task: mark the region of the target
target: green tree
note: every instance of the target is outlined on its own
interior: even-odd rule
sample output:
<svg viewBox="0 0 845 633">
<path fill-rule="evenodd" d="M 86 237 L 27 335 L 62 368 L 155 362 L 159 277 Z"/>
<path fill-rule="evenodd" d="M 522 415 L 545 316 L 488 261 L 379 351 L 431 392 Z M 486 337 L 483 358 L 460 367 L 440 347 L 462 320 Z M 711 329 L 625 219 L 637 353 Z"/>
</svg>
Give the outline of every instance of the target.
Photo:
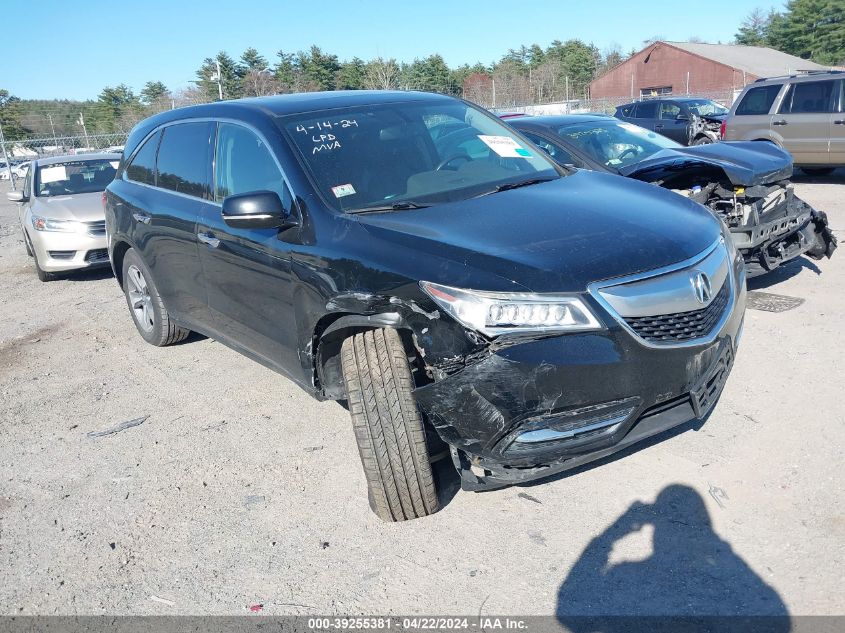
<svg viewBox="0 0 845 633">
<path fill-rule="evenodd" d="M 217 66 L 219 63 L 220 73 L 219 80 L 221 84 L 224 99 L 235 99 L 241 97 L 241 77 L 239 76 L 237 64 L 225 51 L 221 51 L 213 58 L 205 58 L 201 67 L 197 72 L 197 85 L 207 100 L 218 100 Z"/>
<path fill-rule="evenodd" d="M 0 124 L 2 127 L 5 140 L 15 140 L 23 138 L 30 132 L 23 124 L 21 120 L 24 113 L 21 100 L 17 97 L 13 96 L 5 89 L 0 89 Z"/>
<path fill-rule="evenodd" d="M 784 13 L 773 17 L 767 30 L 767 43 L 773 47 L 788 53 L 826 65 L 837 65 L 845 61 L 845 0 L 789 0 Z"/>
<path fill-rule="evenodd" d="M 301 69 L 298 64 L 297 57 L 295 54 L 285 52 L 281 50 L 277 52 L 278 60 L 274 68 L 274 74 L 279 86 L 281 92 L 287 93 L 299 91 L 301 82 Z"/>
<path fill-rule="evenodd" d="M 111 133 L 119 131 L 127 131 L 142 117 L 140 101 L 130 88 L 123 83 L 115 87 L 106 87 L 101 91 L 93 111 L 86 116 L 87 129 L 89 133 L 95 132 L 100 133 Z"/>
<path fill-rule="evenodd" d="M 140 98 L 141 102 L 148 106 L 152 105 L 169 98 L 170 94 L 165 84 L 159 81 L 148 81 L 140 91 Z"/>
<path fill-rule="evenodd" d="M 405 80 L 409 88 L 417 90 L 424 90 L 452 94 L 456 87 L 452 84 L 451 71 L 442 56 L 435 54 L 421 60 L 415 59 L 405 70 Z"/>
<path fill-rule="evenodd" d="M 246 73 L 252 70 L 256 71 L 260 71 L 268 68 L 268 63 L 266 58 L 259 54 L 255 48 L 249 46 L 241 56 L 238 66 L 242 76 L 246 75 Z"/>
<path fill-rule="evenodd" d="M 738 31 L 735 36 L 735 43 L 740 45 L 755 46 L 766 46 L 768 43 L 768 33 L 773 17 L 777 14 L 772 10 L 767 14 L 762 9 L 758 8 L 752 11 L 742 22 Z"/>
<path fill-rule="evenodd" d="M 365 64 L 363 60 L 355 56 L 351 61 L 343 62 L 336 74 L 336 88 L 340 90 L 355 90 L 364 88 L 365 80 Z"/>
<path fill-rule="evenodd" d="M 324 53 L 318 46 L 314 45 L 306 52 L 300 51 L 297 55 L 297 63 L 301 71 L 305 84 L 303 88 L 307 90 L 332 90 L 335 86 L 335 75 L 340 69 L 340 64 L 337 56 Z"/>
</svg>

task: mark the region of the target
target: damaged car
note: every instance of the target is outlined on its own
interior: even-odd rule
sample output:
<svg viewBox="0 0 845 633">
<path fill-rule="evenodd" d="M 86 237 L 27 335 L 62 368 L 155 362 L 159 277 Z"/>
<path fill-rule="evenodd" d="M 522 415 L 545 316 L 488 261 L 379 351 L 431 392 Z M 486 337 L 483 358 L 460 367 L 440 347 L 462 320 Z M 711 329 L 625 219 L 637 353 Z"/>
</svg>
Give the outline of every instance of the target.
<svg viewBox="0 0 845 633">
<path fill-rule="evenodd" d="M 716 102 L 708 99 L 685 97 L 651 99 L 617 106 L 614 116 L 660 134 L 684 145 L 703 145 L 720 141 L 723 135 L 723 124 L 729 112 L 727 108 Z"/>
<path fill-rule="evenodd" d="M 694 147 L 685 147 L 649 130 L 602 115 L 531 116 L 513 120 L 508 123 L 526 135 L 560 164 L 617 174 L 663 187 L 710 208 L 727 226 L 746 263 L 749 277 L 765 273 L 801 255 L 806 255 L 816 260 L 831 256 L 837 245 L 825 213 L 814 209 L 795 195 L 791 179 L 793 166 L 789 153 L 768 142 L 725 142 Z"/>
<path fill-rule="evenodd" d="M 191 330 L 210 336 L 294 381 L 317 399 L 339 401 L 348 407 L 373 511 L 387 522 L 427 516 L 441 507 L 431 462 L 451 458 L 466 490 L 487 490 L 533 480 L 579 466 L 692 420 L 705 418 L 715 405 L 732 368 L 742 330 L 746 297 L 744 264 L 722 224 L 701 205 L 660 188 L 612 175 L 562 167 L 487 111 L 455 98 L 425 93 L 356 91 L 289 95 L 199 105 L 161 113 L 138 124 L 128 138 L 123 158 L 104 200 L 111 263 L 140 337 L 159 347 L 185 340 Z"/>
</svg>

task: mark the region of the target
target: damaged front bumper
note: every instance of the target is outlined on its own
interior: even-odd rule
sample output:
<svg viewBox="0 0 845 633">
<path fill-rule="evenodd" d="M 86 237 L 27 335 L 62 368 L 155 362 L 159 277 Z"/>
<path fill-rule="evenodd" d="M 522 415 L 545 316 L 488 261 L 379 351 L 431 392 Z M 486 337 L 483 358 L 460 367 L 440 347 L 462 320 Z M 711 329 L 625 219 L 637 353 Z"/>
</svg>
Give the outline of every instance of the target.
<svg viewBox="0 0 845 633">
<path fill-rule="evenodd" d="M 472 360 L 462 368 L 415 391 L 420 408 L 449 446 L 465 490 L 487 490 L 546 477 L 594 461 L 683 423 L 706 417 L 718 398 L 732 366 L 742 329 L 746 294 L 744 268 L 741 261 L 731 275 L 732 293 L 721 322 L 705 343 L 676 346 L 650 346 L 622 324 L 606 317 L 608 328 L 602 331 L 514 341 Z"/>
<path fill-rule="evenodd" d="M 783 201 L 764 213 L 753 212 L 745 223 L 729 227 L 735 244 L 743 255 L 747 266 L 749 278 L 770 271 L 785 263 L 802 255 L 806 255 L 815 259 L 829 258 L 837 247 L 837 241 L 828 225 L 827 215 L 823 212 L 817 211 L 795 196 L 789 188 Z"/>
</svg>

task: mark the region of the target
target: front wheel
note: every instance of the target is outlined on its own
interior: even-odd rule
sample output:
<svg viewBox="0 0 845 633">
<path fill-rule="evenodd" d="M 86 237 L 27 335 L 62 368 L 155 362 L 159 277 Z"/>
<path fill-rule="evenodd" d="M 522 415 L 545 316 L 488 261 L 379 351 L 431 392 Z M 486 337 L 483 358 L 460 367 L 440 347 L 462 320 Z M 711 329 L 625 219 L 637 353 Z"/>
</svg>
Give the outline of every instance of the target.
<svg viewBox="0 0 845 633">
<path fill-rule="evenodd" d="M 188 336 L 189 330 L 180 327 L 173 322 L 159 294 L 148 269 L 134 249 L 129 249 L 124 256 L 122 274 L 124 294 L 138 332 L 149 343 L 156 346 L 164 346 L 180 342 Z"/>
<path fill-rule="evenodd" d="M 413 381 L 406 352 L 397 330 L 379 329 L 360 333 L 346 339 L 342 345 L 341 362 L 348 403 L 360 456 L 367 481 L 371 508 L 383 521 L 394 522 L 427 516 L 439 510 L 439 503 L 435 487 L 424 425 L 413 396 Z"/>
<path fill-rule="evenodd" d="M 706 136 L 702 136 L 694 140 L 693 144 L 691 145 L 698 146 L 708 144 L 712 144 L 714 141 L 710 138 Z"/>
</svg>

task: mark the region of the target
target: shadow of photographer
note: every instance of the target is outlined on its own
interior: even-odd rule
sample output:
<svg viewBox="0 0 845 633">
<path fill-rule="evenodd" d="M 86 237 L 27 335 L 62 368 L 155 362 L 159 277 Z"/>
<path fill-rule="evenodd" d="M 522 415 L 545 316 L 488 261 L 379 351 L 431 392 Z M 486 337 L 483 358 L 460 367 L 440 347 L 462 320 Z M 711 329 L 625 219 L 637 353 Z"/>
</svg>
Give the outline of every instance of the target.
<svg viewBox="0 0 845 633">
<path fill-rule="evenodd" d="M 703 500 L 695 490 L 687 486 L 676 484 L 666 487 L 652 504 L 634 503 L 609 527 L 589 544 L 559 588 L 556 617 L 563 626 L 574 633 L 601 631 L 663 630 L 661 622 L 673 631 L 698 630 L 684 625 L 711 619 L 721 621 L 718 629 L 754 630 L 752 619 L 759 625 L 765 623 L 765 631 L 785 633 L 791 629 L 787 608 L 775 590 L 763 581 L 733 549 L 713 531 L 710 518 Z M 651 554 L 640 560 L 619 561 L 613 546 L 621 540 L 653 528 L 653 546 Z"/>
</svg>

